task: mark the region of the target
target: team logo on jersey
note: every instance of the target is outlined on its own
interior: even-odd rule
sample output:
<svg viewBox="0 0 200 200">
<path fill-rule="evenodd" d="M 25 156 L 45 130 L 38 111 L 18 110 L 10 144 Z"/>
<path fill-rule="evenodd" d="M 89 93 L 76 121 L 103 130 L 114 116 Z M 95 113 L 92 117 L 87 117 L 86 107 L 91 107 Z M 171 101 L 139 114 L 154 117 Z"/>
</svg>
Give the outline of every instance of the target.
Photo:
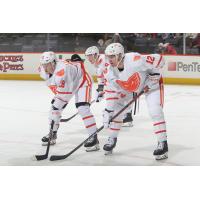
<svg viewBox="0 0 200 200">
<path fill-rule="evenodd" d="M 138 72 L 137 72 L 135 73 L 130 77 L 129 77 L 127 81 L 123 81 L 119 80 L 115 81 L 120 85 L 120 87 L 127 91 L 132 92 L 138 91 L 136 90 L 139 88 L 141 80 L 140 76 Z"/>
<path fill-rule="evenodd" d="M 63 76 L 64 74 L 64 69 L 61 70 L 56 73 L 57 76 Z"/>
</svg>

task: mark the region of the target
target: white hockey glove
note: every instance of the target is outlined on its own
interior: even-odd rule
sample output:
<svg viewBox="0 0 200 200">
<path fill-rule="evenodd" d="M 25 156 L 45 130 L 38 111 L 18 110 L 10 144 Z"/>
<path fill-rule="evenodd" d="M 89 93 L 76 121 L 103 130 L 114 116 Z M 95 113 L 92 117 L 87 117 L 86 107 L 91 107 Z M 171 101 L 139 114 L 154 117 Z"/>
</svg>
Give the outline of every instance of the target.
<svg viewBox="0 0 200 200">
<path fill-rule="evenodd" d="M 145 83 L 146 87 L 144 88 L 145 93 L 146 92 L 149 92 L 150 90 L 154 90 L 159 88 L 159 82 L 161 75 L 158 73 L 153 73 L 155 74 L 150 74 L 149 73 L 148 78 Z M 149 88 L 147 89 L 145 89 L 145 88 Z"/>
<path fill-rule="evenodd" d="M 104 92 L 103 91 L 104 85 L 98 85 L 98 87 L 95 94 L 95 100 L 96 102 L 100 102 L 103 98 Z"/>
<path fill-rule="evenodd" d="M 155 83 L 158 83 L 161 77 L 160 73 L 151 73 L 153 74 L 149 74 L 148 77 L 149 80 Z"/>
<path fill-rule="evenodd" d="M 147 81 L 145 83 L 146 86 L 144 88 L 144 92 L 146 93 L 152 90 L 158 89 L 159 87 L 159 81 L 161 77 L 162 76 L 158 73 L 152 73 L 154 74 L 149 74 L 148 77 Z"/>
<path fill-rule="evenodd" d="M 103 112 L 103 124 L 105 129 L 109 128 L 109 123 L 111 118 L 112 118 L 114 111 L 109 110 L 105 109 Z"/>
</svg>

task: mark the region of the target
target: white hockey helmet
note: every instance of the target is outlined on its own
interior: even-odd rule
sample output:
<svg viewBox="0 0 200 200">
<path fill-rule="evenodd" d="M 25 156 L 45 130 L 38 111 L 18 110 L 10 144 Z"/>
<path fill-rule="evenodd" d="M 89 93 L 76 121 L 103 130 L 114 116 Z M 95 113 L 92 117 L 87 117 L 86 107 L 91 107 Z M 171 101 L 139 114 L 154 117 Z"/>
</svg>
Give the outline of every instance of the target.
<svg viewBox="0 0 200 200">
<path fill-rule="evenodd" d="M 122 59 L 124 56 L 124 47 L 119 43 L 112 43 L 106 47 L 105 51 L 105 55 L 109 56 L 110 55 L 117 55 L 121 54 Z"/>
<path fill-rule="evenodd" d="M 94 55 L 96 54 L 99 55 L 99 50 L 96 46 L 92 46 L 88 48 L 87 48 L 85 52 L 85 56 Z"/>
<path fill-rule="evenodd" d="M 40 62 L 42 64 L 44 64 L 51 63 L 57 60 L 56 55 L 54 52 L 50 51 L 46 52 L 45 52 L 41 55 Z"/>
</svg>

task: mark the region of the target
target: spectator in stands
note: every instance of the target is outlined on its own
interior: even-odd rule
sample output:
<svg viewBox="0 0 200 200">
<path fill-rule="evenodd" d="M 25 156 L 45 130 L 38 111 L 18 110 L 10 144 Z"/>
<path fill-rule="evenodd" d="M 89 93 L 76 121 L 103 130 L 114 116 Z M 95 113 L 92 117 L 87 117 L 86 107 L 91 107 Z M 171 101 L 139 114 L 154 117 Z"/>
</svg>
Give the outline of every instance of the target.
<svg viewBox="0 0 200 200">
<path fill-rule="evenodd" d="M 112 43 L 121 43 L 123 46 L 123 40 L 119 33 L 115 33 L 112 38 L 111 44 Z"/>
<path fill-rule="evenodd" d="M 100 52 L 100 53 L 104 53 L 105 48 L 110 44 L 112 43 L 112 36 L 111 38 L 109 33 L 109 35 L 107 34 L 104 35 L 104 40 L 103 38 L 99 39 L 97 43 L 99 44 L 95 46 L 99 47 L 98 48 Z"/>
<path fill-rule="evenodd" d="M 164 54 L 168 54 L 175 55 L 177 54 L 176 50 L 173 46 L 172 44 L 168 43 L 162 44 L 164 43 L 160 43 L 158 44 L 158 48 L 160 52 L 160 53 Z"/>
<path fill-rule="evenodd" d="M 124 39 L 123 40 L 123 36 L 118 33 L 114 33 L 113 37 L 112 38 L 111 43 L 119 43 L 123 45 L 124 47 L 125 53 L 127 50 L 127 46 Z"/>
<path fill-rule="evenodd" d="M 200 55 L 200 33 L 197 34 L 197 35 L 192 41 L 191 47 L 198 48 L 198 52 Z"/>
<path fill-rule="evenodd" d="M 97 46 L 101 54 L 102 53 L 104 52 L 106 47 L 105 44 L 104 39 L 100 38 L 102 39 L 99 39 L 97 43 L 99 44 Z"/>
<path fill-rule="evenodd" d="M 169 38 L 170 34 L 168 33 L 162 33 L 161 36 L 162 40 L 164 41 Z"/>
</svg>

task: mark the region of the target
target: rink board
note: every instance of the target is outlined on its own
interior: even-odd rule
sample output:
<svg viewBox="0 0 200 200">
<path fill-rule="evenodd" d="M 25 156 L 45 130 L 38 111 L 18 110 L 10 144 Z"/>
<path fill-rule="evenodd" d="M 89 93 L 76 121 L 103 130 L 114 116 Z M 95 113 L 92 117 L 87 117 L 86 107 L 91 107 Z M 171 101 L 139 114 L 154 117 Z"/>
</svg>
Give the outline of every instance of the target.
<svg viewBox="0 0 200 200">
<path fill-rule="evenodd" d="M 38 71 L 39 61 L 41 53 L 23 53 L 0 53 L 0 79 L 7 80 L 41 80 Z M 165 65 L 162 72 L 164 78 L 164 82 L 167 84 L 200 84 L 200 56 L 196 55 L 178 55 L 174 56 L 170 55 L 164 55 L 165 61 Z M 96 82 L 95 69 L 86 59 L 85 61 L 86 69 L 93 78 Z M 74 52 L 69 52 L 67 53 L 63 52 L 61 53 L 57 53 L 58 59 L 69 59 Z M 84 60 L 86 56 L 82 53 L 78 53 Z"/>
</svg>

